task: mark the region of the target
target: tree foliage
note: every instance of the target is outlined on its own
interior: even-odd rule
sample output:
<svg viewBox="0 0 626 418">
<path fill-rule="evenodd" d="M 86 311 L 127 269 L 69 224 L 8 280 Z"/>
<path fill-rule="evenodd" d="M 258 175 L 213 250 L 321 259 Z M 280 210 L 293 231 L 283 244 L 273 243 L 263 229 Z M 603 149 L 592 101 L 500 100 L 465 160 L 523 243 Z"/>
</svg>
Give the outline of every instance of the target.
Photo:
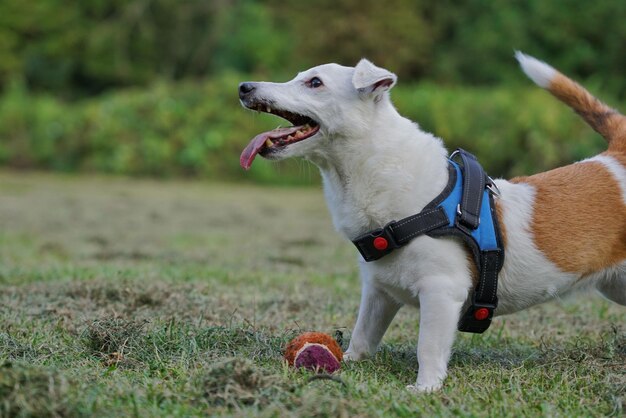
<svg viewBox="0 0 626 418">
<path fill-rule="evenodd" d="M 285 48 L 280 32 L 273 30 L 269 10 L 258 3 L 250 1 L 158 0 L 43 0 L 35 2 L 19 0 L 3 0 L 0 4 L 0 85 L 5 85 L 13 78 L 24 78 L 29 88 L 71 95 L 75 94 L 88 95 L 119 87 L 149 84 L 159 79 L 174 80 L 206 76 L 229 68 L 246 71 L 279 66 L 277 58 Z"/>
<path fill-rule="evenodd" d="M 290 74 L 312 65 L 331 61 L 351 65 L 364 56 L 396 72 L 405 80 L 430 80 L 442 83 L 489 84 L 520 78 L 512 63 L 513 49 L 521 49 L 548 60 L 570 74 L 583 78 L 595 77 L 598 83 L 623 95 L 626 89 L 622 74 L 626 64 L 623 47 L 626 36 L 626 2 L 604 0 L 582 3 L 576 0 L 496 0 L 492 1 L 412 0 L 321 0 L 313 3 L 296 0 L 89 0 L 3 0 L 0 4 L 0 88 L 6 88 L 10 79 L 23 78 L 29 88 L 57 93 L 70 97 L 90 95 L 120 86 L 147 85 L 161 79 L 174 80 L 212 76 L 227 70 L 249 73 Z"/>
</svg>

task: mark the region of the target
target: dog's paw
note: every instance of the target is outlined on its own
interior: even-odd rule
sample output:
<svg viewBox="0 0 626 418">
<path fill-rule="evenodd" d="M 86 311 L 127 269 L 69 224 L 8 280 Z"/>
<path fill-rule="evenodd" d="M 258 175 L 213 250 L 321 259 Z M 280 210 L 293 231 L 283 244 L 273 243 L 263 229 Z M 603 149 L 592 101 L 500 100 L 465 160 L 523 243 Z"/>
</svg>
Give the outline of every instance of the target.
<svg viewBox="0 0 626 418">
<path fill-rule="evenodd" d="M 357 353 L 353 351 L 349 350 L 343 354 L 343 361 L 347 362 L 351 362 L 358 361 L 365 359 L 368 357 L 368 353 Z"/>
<path fill-rule="evenodd" d="M 406 388 L 408 391 L 417 394 L 426 393 L 430 393 L 434 392 L 439 391 L 442 387 L 443 386 L 441 382 L 434 384 L 425 384 L 407 385 Z"/>
</svg>

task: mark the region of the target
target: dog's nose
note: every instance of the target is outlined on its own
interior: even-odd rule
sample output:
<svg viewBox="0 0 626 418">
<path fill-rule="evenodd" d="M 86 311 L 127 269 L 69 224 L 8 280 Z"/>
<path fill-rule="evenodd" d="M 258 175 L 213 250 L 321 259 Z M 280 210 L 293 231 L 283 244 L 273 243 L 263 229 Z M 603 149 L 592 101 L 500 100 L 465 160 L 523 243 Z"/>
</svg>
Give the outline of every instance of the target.
<svg viewBox="0 0 626 418">
<path fill-rule="evenodd" d="M 240 100 L 244 98 L 256 89 L 256 87 L 254 83 L 248 82 L 243 82 L 245 83 L 240 83 L 239 88 L 239 94 Z"/>
</svg>

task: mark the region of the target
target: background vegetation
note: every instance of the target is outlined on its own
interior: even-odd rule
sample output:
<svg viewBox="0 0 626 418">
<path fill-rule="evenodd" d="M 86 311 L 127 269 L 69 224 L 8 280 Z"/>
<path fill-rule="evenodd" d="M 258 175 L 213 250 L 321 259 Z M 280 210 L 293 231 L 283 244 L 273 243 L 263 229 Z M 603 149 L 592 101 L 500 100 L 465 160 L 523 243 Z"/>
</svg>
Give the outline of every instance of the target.
<svg viewBox="0 0 626 418">
<path fill-rule="evenodd" d="M 525 81 L 511 55 L 516 48 L 543 58 L 581 81 L 617 108 L 626 98 L 624 39 L 626 35 L 626 3 L 607 0 L 583 4 L 573 0 L 543 1 L 401 1 L 349 0 L 316 2 L 233 0 L 141 0 L 41 1 L 5 0 L 0 3 L 0 164 L 12 167 L 160 176 L 189 175 L 226 179 L 241 179 L 236 157 L 249 138 L 259 131 L 276 126 L 276 118 L 252 115 L 239 108 L 236 92 L 238 82 L 249 78 L 287 80 L 300 70 L 329 60 L 352 66 L 363 55 L 399 74 L 401 82 L 391 95 L 401 112 L 445 139 L 450 149 L 462 145 L 480 155 L 489 171 L 496 175 L 514 175 L 547 168 L 591 154 L 604 145 L 566 109 Z M 295 162 L 274 165 L 258 162 L 246 178 L 266 182 L 316 182 L 315 171 Z"/>
</svg>

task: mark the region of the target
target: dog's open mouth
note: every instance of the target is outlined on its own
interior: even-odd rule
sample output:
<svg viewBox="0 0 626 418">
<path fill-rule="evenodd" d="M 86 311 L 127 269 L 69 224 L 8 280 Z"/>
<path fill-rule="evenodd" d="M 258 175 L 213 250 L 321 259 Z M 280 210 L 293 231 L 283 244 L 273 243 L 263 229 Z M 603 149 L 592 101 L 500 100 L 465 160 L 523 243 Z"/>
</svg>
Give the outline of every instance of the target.
<svg viewBox="0 0 626 418">
<path fill-rule="evenodd" d="M 319 124 L 309 117 L 282 110 L 272 108 L 271 106 L 263 104 L 259 104 L 251 108 L 258 111 L 269 113 L 279 116 L 289 121 L 294 126 L 274 129 L 274 130 L 262 133 L 253 138 L 246 148 L 243 151 L 240 157 L 240 165 L 246 170 L 250 168 L 257 154 L 264 156 L 311 137 L 319 131 Z"/>
</svg>

